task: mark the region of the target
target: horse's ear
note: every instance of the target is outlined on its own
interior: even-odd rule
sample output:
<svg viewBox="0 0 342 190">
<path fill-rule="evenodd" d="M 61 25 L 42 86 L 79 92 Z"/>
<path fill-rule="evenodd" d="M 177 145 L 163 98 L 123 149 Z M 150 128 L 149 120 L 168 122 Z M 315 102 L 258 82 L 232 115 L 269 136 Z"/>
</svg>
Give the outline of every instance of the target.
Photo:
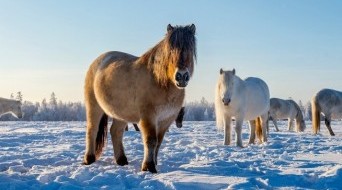
<svg viewBox="0 0 342 190">
<path fill-rule="evenodd" d="M 220 72 L 221 75 L 223 73 L 223 69 L 221 67 Z"/>
<path fill-rule="evenodd" d="M 232 73 L 233 71 L 233 75 L 235 75 L 236 71 L 235 73 L 235 68 L 233 68 Z"/>
<path fill-rule="evenodd" d="M 191 32 L 194 36 L 196 31 L 196 26 L 193 24 L 191 24 L 190 29 Z"/>
<path fill-rule="evenodd" d="M 172 26 L 170 25 L 172 24 L 168 24 L 167 29 L 168 34 L 169 33 L 173 31 L 174 27 Z"/>
</svg>

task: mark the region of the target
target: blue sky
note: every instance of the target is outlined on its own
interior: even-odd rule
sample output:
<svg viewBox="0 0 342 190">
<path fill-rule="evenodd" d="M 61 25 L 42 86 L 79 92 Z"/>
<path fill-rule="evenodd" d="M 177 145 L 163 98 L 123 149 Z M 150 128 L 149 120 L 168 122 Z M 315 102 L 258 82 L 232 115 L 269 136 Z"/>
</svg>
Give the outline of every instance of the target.
<svg viewBox="0 0 342 190">
<path fill-rule="evenodd" d="M 18 0 L 10 1 L 0 0 L 0 97 L 8 98 L 12 92 L 22 91 L 25 100 L 38 101 L 50 97 L 51 92 L 55 92 L 58 99 L 65 101 L 83 101 L 83 89 L 85 73 L 93 60 L 100 54 L 107 51 L 116 50 L 140 56 L 162 39 L 165 34 L 167 24 L 181 25 L 194 23 L 197 27 L 198 57 L 194 75 L 188 87 L 186 101 L 199 100 L 203 97 L 213 102 L 215 85 L 220 68 L 229 69 L 235 68 L 240 77 L 256 76 L 262 78 L 269 86 L 272 97 L 286 98 L 291 97 L 296 101 L 301 100 L 305 103 L 320 89 L 325 88 L 342 89 L 342 1 L 293 0 L 287 1 L 209 1 L 197 0 L 187 1 L 175 0 L 167 2 L 159 1 L 90 1 L 72 0 L 51 1 L 37 0 L 32 1 Z"/>
</svg>

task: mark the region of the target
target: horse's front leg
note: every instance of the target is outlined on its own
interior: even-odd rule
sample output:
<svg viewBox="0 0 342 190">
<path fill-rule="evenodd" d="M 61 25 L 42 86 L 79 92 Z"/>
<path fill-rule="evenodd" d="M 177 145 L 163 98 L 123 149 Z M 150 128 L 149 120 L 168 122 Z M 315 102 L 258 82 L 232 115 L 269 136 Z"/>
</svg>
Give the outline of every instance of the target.
<svg viewBox="0 0 342 190">
<path fill-rule="evenodd" d="M 159 123 L 158 127 L 157 136 L 157 145 L 155 153 L 155 157 L 154 159 L 156 166 L 158 161 L 159 160 L 157 160 L 160 147 L 163 141 L 164 136 L 165 134 L 168 130 L 173 121 L 173 118 L 172 120 L 164 121 Z"/>
<path fill-rule="evenodd" d="M 153 173 L 157 173 L 157 172 L 155 164 L 155 154 L 157 146 L 158 141 L 157 137 L 156 128 L 157 127 L 155 123 L 147 119 L 142 119 L 139 124 L 141 128 L 141 132 L 144 145 L 144 159 L 142 163 L 142 167 L 141 170 L 144 171 L 149 171 Z"/>
<path fill-rule="evenodd" d="M 293 119 L 289 118 L 288 121 L 288 131 L 292 131 L 293 129 Z"/>
<path fill-rule="evenodd" d="M 242 129 L 243 119 L 239 118 L 236 118 L 235 136 L 236 146 L 243 147 L 242 140 Z"/>
<path fill-rule="evenodd" d="M 224 121 L 224 145 L 230 145 L 231 139 L 231 117 L 229 116 L 225 116 Z"/>
<path fill-rule="evenodd" d="M 117 164 L 122 166 L 128 164 L 127 158 L 124 151 L 123 142 L 122 144 L 123 136 L 124 132 L 127 126 L 127 123 L 114 119 L 112 125 L 110 129 L 111 136 L 113 147 L 114 153 L 114 157 Z"/>
</svg>

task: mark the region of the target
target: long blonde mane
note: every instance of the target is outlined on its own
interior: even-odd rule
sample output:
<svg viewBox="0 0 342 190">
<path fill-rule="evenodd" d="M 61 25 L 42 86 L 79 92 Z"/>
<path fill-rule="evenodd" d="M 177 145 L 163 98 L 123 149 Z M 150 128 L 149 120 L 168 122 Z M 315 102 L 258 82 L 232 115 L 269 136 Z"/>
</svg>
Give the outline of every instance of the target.
<svg viewBox="0 0 342 190">
<path fill-rule="evenodd" d="M 137 62 L 141 64 L 146 64 L 148 69 L 153 73 L 157 82 L 163 87 L 167 87 L 169 80 L 174 72 L 176 66 L 183 68 L 184 67 L 188 67 L 191 77 L 194 70 L 194 63 L 196 60 L 196 41 L 194 25 L 189 26 L 179 26 L 171 27 L 168 31 L 164 39 L 160 41 L 157 45 L 152 48 L 138 59 Z"/>
<path fill-rule="evenodd" d="M 221 81 L 217 82 L 215 90 L 215 111 L 216 121 L 216 125 L 218 130 L 222 130 L 224 126 L 224 121 L 223 123 L 224 116 L 224 112 L 221 99 L 220 100 L 220 96 L 219 92 L 220 94 L 219 88 L 220 82 Z"/>
</svg>

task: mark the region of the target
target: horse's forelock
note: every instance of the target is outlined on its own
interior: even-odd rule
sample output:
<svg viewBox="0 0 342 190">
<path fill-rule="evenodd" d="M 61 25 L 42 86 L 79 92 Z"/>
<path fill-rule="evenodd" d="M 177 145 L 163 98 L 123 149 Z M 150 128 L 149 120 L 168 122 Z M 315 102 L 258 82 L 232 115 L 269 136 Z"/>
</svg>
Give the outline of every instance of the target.
<svg viewBox="0 0 342 190">
<path fill-rule="evenodd" d="M 196 39 L 194 33 L 191 31 L 189 26 L 181 27 L 183 26 L 176 26 L 172 31 L 168 32 L 165 38 L 165 46 L 166 46 L 165 50 L 170 52 L 177 60 L 175 60 L 177 65 L 177 66 L 181 66 L 192 67 L 192 65 L 195 61 L 197 56 L 196 53 Z"/>
</svg>

